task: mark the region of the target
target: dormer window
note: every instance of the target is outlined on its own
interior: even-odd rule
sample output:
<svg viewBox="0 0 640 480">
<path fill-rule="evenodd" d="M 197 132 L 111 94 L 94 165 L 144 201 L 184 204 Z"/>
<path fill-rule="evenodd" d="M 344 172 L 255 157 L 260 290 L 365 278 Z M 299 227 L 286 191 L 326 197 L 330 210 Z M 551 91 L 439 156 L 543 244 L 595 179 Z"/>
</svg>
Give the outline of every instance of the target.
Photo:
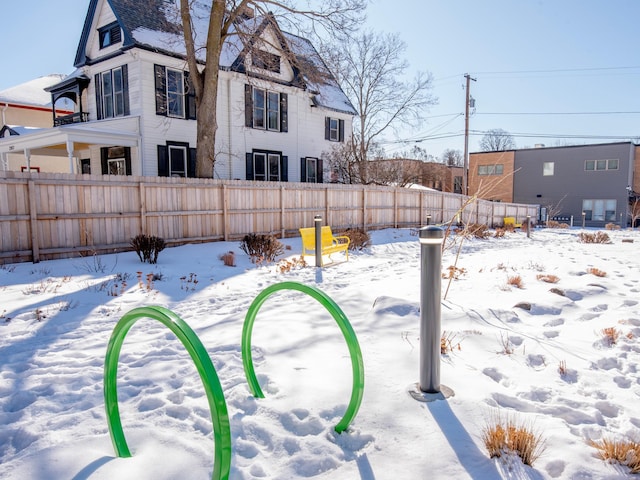
<svg viewBox="0 0 640 480">
<path fill-rule="evenodd" d="M 270 71 L 276 73 L 280 73 L 280 56 L 264 51 L 260 50 L 256 50 L 252 55 L 252 64 L 257 68 Z"/>
<path fill-rule="evenodd" d="M 121 40 L 121 31 L 120 27 L 117 22 L 112 23 L 99 29 L 99 43 L 101 49 L 119 43 Z"/>
</svg>

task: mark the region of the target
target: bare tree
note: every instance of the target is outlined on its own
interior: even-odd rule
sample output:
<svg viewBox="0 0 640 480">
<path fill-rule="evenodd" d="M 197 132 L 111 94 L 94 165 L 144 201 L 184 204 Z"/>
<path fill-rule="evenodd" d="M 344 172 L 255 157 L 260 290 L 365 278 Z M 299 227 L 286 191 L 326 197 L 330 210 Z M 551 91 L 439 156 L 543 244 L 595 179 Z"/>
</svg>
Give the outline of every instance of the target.
<svg viewBox="0 0 640 480">
<path fill-rule="evenodd" d="M 432 81 L 430 74 L 419 72 L 411 82 L 402 80 L 408 65 L 403 56 L 406 46 L 397 34 L 387 34 L 370 31 L 358 34 L 352 41 L 337 40 L 333 48 L 325 52 L 323 56 L 343 89 L 358 112 L 350 145 L 351 153 L 344 157 L 344 161 L 353 161 L 355 165 L 346 169 L 358 174 L 349 179 L 358 183 L 371 183 L 366 166 L 366 161 L 371 159 L 371 153 L 381 135 L 388 130 L 398 127 L 414 126 L 420 123 L 428 112 L 429 107 L 436 103 L 436 99 L 431 95 Z"/>
<path fill-rule="evenodd" d="M 636 225 L 636 224 L 640 219 L 640 199 L 637 198 L 630 203 L 630 208 L 629 212 L 631 219 L 631 226 L 633 229 Z"/>
<path fill-rule="evenodd" d="M 503 151 L 514 149 L 516 145 L 511 134 L 502 129 L 491 129 L 484 135 L 480 143 L 481 150 L 486 152 Z"/>
<path fill-rule="evenodd" d="M 179 17 L 181 21 L 186 51 L 186 58 L 195 95 L 196 106 L 198 113 L 196 175 L 200 177 L 211 177 L 215 163 L 217 120 L 217 102 L 220 59 L 224 43 L 235 36 L 241 43 L 241 47 L 244 52 L 258 47 L 261 41 L 259 30 L 250 27 L 257 22 L 242 22 L 246 17 L 247 9 L 251 9 L 253 16 L 276 20 L 282 26 L 303 28 L 307 32 L 328 32 L 334 35 L 347 32 L 355 27 L 365 6 L 365 0 L 310 0 L 303 3 L 293 0 L 187 0 L 179 0 Z M 290 60 L 299 70 L 312 69 L 313 65 L 291 56 Z M 208 28 L 202 30 L 196 27 L 204 22 Z M 206 33 L 205 38 L 198 37 L 197 32 Z M 202 64 L 202 51 L 204 51 L 204 68 Z M 277 45 L 281 50 L 283 45 Z"/>
<path fill-rule="evenodd" d="M 445 165 L 450 166 L 463 166 L 463 155 L 461 151 L 452 149 L 448 149 L 443 152 L 442 156 L 442 160 Z"/>
</svg>

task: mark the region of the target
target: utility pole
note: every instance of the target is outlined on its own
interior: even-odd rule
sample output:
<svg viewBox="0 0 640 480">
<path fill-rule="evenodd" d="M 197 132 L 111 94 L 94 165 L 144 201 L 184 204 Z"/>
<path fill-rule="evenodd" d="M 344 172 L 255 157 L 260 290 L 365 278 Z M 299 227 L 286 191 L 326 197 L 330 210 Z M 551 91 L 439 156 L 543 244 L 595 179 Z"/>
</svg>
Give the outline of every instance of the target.
<svg viewBox="0 0 640 480">
<path fill-rule="evenodd" d="M 470 80 L 476 81 L 476 78 L 471 78 L 469 74 L 465 74 L 464 76 L 466 79 L 466 94 L 465 113 L 464 154 L 463 184 L 463 195 L 468 195 L 468 178 L 469 156 L 468 147 L 469 125 L 469 111 L 471 99 L 470 94 Z"/>
</svg>

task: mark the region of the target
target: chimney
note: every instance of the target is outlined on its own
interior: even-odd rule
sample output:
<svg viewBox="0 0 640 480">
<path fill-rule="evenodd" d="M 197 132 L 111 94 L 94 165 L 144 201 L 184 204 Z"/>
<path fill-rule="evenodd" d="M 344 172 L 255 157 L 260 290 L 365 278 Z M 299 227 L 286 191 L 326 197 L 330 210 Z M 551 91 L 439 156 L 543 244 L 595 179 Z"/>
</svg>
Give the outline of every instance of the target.
<svg viewBox="0 0 640 480">
<path fill-rule="evenodd" d="M 534 148 L 544 148 L 545 146 L 546 145 L 542 143 L 538 143 L 534 145 Z"/>
</svg>

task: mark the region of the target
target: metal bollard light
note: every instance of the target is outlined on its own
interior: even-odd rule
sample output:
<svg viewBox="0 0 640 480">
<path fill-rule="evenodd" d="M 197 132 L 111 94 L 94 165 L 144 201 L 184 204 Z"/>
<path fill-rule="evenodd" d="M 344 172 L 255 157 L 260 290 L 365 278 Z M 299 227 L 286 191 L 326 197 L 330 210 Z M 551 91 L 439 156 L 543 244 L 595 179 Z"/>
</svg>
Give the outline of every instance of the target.
<svg viewBox="0 0 640 480">
<path fill-rule="evenodd" d="M 530 238 L 531 222 L 531 216 L 527 216 L 527 238 Z"/>
<path fill-rule="evenodd" d="M 322 236 L 321 232 L 322 222 L 322 217 L 319 215 L 314 216 L 315 238 L 315 249 L 316 267 L 322 267 Z"/>
<path fill-rule="evenodd" d="M 428 393 L 440 393 L 440 369 L 441 305 L 441 279 L 442 245 L 444 238 L 444 230 L 436 226 L 428 226 L 420 229 L 419 234 L 419 239 L 421 247 L 421 261 L 420 330 L 420 377 L 419 386 L 421 391 Z"/>
</svg>

